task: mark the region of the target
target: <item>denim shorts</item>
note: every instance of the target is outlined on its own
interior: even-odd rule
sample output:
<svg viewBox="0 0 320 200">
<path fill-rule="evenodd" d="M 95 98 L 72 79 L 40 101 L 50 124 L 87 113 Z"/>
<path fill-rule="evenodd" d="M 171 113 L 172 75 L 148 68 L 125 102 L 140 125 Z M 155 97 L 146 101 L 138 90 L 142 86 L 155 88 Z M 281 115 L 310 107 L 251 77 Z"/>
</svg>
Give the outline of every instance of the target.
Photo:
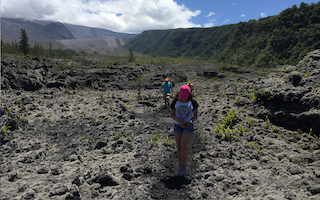
<svg viewBox="0 0 320 200">
<path fill-rule="evenodd" d="M 183 133 L 186 132 L 191 134 L 193 133 L 193 129 L 194 125 L 192 124 L 190 124 L 190 126 L 186 128 L 181 128 L 180 125 L 174 124 L 174 135 L 178 135 Z"/>
</svg>

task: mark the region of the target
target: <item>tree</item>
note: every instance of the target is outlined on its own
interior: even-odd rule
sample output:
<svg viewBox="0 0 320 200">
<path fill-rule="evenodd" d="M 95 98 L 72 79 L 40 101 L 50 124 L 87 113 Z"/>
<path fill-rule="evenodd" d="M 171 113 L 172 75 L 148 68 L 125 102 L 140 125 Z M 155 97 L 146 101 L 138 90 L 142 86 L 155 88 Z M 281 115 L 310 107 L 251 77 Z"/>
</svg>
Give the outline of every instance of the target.
<svg viewBox="0 0 320 200">
<path fill-rule="evenodd" d="M 129 52 L 128 62 L 135 62 L 134 53 L 133 55 L 133 51 L 130 47 Z"/>
<path fill-rule="evenodd" d="M 49 46 L 49 57 L 52 58 L 53 57 L 52 48 L 52 44 L 50 39 Z"/>
<path fill-rule="evenodd" d="M 44 54 L 44 49 L 40 43 L 35 42 L 35 43 L 32 49 L 31 50 L 33 51 L 31 51 L 34 56 L 40 56 Z"/>
<path fill-rule="evenodd" d="M 30 48 L 28 41 L 29 41 L 29 38 L 28 38 L 26 30 L 21 28 L 21 35 L 19 45 L 20 51 L 25 55 L 29 54 Z"/>
</svg>

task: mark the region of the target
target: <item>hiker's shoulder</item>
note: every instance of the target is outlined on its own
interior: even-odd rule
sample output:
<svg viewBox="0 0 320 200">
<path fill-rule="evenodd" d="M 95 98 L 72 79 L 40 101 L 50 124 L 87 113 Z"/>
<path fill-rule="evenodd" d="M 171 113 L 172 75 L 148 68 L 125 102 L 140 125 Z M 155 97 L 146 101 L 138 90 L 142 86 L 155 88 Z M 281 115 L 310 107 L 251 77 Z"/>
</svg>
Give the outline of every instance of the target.
<svg viewBox="0 0 320 200">
<path fill-rule="evenodd" d="M 176 98 L 172 101 L 171 105 L 171 109 L 175 110 L 175 106 L 176 104 L 178 99 Z"/>
<path fill-rule="evenodd" d="M 172 104 L 175 104 L 178 100 L 179 99 L 175 98 L 174 99 L 172 102 Z"/>
<path fill-rule="evenodd" d="M 200 107 L 199 106 L 198 102 L 194 99 L 192 99 L 191 102 L 193 105 L 193 107 L 198 108 L 196 107 Z"/>
</svg>

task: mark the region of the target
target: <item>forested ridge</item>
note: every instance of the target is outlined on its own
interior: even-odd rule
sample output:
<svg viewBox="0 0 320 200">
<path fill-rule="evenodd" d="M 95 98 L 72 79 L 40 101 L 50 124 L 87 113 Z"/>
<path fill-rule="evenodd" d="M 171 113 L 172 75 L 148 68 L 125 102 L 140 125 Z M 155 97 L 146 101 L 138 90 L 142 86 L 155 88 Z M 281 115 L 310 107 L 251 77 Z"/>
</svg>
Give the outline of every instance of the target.
<svg viewBox="0 0 320 200">
<path fill-rule="evenodd" d="M 144 32 L 125 45 L 125 48 L 132 48 L 134 51 L 155 56 L 183 57 L 205 59 L 212 59 L 219 62 L 240 66 L 262 66 L 266 67 L 274 65 L 295 64 L 300 60 L 309 52 L 320 47 L 320 1 L 316 4 L 313 3 L 309 5 L 302 2 L 299 7 L 295 5 L 283 11 L 278 15 L 268 17 L 235 24 L 209 28 L 173 29 L 159 32 L 154 30 Z"/>
</svg>

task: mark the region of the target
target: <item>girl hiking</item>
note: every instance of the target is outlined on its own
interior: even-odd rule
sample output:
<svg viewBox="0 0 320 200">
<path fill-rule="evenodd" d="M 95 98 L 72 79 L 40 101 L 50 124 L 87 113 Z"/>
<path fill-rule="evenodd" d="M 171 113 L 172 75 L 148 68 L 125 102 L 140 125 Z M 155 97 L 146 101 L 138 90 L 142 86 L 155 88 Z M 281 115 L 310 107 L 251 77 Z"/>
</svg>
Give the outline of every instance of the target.
<svg viewBox="0 0 320 200">
<path fill-rule="evenodd" d="M 171 105 L 171 118 L 175 120 L 174 123 L 174 131 L 175 139 L 177 147 L 177 156 L 179 164 L 179 170 L 176 176 L 187 176 L 186 163 L 188 151 L 188 144 L 191 137 L 193 133 L 193 122 L 197 119 L 198 113 L 198 109 L 199 105 L 198 105 L 197 101 L 193 100 L 190 88 L 188 85 L 182 85 L 176 97 L 173 101 Z"/>
</svg>

